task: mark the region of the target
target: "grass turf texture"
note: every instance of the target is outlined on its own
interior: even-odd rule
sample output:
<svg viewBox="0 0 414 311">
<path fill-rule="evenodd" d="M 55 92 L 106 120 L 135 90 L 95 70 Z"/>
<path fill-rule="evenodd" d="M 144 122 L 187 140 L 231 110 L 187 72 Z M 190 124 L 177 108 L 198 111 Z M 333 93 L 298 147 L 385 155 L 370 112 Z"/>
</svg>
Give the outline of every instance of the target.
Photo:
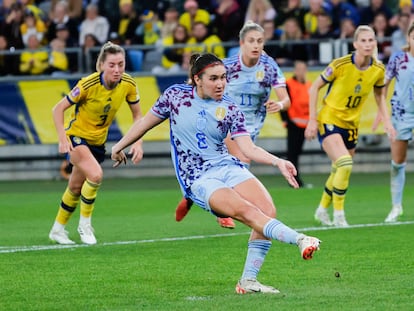
<svg viewBox="0 0 414 311">
<path fill-rule="evenodd" d="M 259 276 L 259 281 L 280 288 L 281 295 L 236 295 L 233 290 L 243 268 L 249 229 L 238 222 L 236 230 L 221 229 L 213 217 L 196 206 L 180 224 L 174 221 L 175 204 L 181 199 L 175 178 L 105 179 L 97 200 L 93 221 L 99 245 L 54 248 L 47 236 L 56 214 L 59 201 L 66 184 L 60 181 L 12 182 L 0 182 L 0 310 L 253 310 L 412 310 L 414 269 L 413 257 L 414 241 L 412 237 L 414 216 L 411 173 L 407 177 L 402 221 L 408 224 L 369 226 L 363 224 L 380 224 L 390 210 L 389 174 L 353 174 L 345 203 L 348 223 L 362 226 L 343 229 L 319 230 L 312 217 L 322 191 L 325 175 L 307 175 L 306 181 L 314 184 L 314 188 L 294 190 L 287 186 L 280 176 L 260 177 L 271 193 L 278 208 L 278 218 L 292 227 L 322 239 L 321 249 L 310 262 L 301 260 L 297 247 L 274 241 Z M 71 238 L 80 243 L 76 228 L 80 212 L 76 211 L 68 226 Z"/>
</svg>

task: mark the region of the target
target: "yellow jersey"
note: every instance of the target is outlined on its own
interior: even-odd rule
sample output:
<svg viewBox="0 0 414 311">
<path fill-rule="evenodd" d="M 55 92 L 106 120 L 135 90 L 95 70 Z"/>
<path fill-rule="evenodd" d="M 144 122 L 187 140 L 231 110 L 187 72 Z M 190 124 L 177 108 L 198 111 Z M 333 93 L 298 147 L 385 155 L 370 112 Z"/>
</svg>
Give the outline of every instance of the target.
<svg viewBox="0 0 414 311">
<path fill-rule="evenodd" d="M 67 96 L 68 101 L 75 106 L 74 110 L 66 125 L 66 134 L 76 136 L 83 138 L 91 145 L 102 145 L 106 142 L 109 128 L 121 104 L 125 102 L 129 104 L 137 104 L 140 100 L 136 82 L 129 74 L 123 73 L 121 80 L 115 88 L 111 89 L 106 88 L 103 81 L 102 73 L 96 72 L 80 80 Z"/>
<path fill-rule="evenodd" d="M 357 129 L 359 125 L 362 107 L 373 88 L 381 88 L 385 86 L 385 69 L 384 65 L 373 58 L 371 64 L 367 69 L 363 70 L 358 69 L 354 63 L 354 54 L 350 54 L 333 60 L 325 69 L 320 76 L 325 82 L 329 83 L 327 91 L 322 102 L 322 107 L 318 115 L 318 120 L 320 124 L 332 124 L 345 129 Z"/>
</svg>

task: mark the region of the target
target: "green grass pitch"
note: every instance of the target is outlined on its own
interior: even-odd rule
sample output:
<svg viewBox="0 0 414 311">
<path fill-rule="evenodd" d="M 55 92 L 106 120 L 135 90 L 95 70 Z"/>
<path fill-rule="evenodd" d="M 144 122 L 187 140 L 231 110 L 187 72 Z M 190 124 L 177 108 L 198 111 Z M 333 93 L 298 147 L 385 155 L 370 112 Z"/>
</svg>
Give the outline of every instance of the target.
<svg viewBox="0 0 414 311">
<path fill-rule="evenodd" d="M 56 214 L 61 195 L 66 185 L 64 181 L 0 182 L 0 310 L 265 310 L 412 310 L 414 295 L 414 207 L 412 174 L 408 174 L 404 198 L 404 214 L 397 225 L 386 225 L 382 223 L 390 209 L 389 174 L 352 174 L 346 202 L 346 215 L 351 227 L 346 229 L 323 229 L 314 222 L 313 215 L 322 191 L 325 175 L 306 175 L 306 181 L 313 184 L 315 188 L 295 190 L 287 186 L 280 175 L 259 177 L 271 193 L 278 209 L 278 218 L 299 231 L 319 237 L 322 241 L 321 248 L 310 261 L 301 260 L 297 247 L 274 241 L 259 276 L 260 282 L 275 286 L 281 291 L 281 295 L 236 295 L 233 289 L 242 272 L 247 246 L 248 228 L 238 222 L 235 231 L 218 227 L 214 217 L 194 206 L 188 216 L 180 223 L 175 222 L 174 215 L 175 206 L 181 196 L 175 178 L 105 179 L 97 199 L 93 220 L 98 244 L 94 246 L 81 245 L 76 229 L 79 216 L 78 210 L 67 226 L 71 236 L 78 244 L 73 247 L 56 246 L 48 240 L 48 233 Z"/>
</svg>

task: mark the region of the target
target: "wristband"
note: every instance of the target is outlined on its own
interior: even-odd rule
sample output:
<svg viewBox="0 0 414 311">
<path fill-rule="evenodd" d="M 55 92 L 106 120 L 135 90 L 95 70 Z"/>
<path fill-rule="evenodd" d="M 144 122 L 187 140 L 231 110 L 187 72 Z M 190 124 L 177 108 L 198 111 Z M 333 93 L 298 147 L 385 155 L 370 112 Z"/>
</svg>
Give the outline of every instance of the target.
<svg viewBox="0 0 414 311">
<path fill-rule="evenodd" d="M 282 102 L 277 102 L 278 106 L 279 104 L 280 110 L 282 110 L 284 109 L 284 106 Z"/>
</svg>

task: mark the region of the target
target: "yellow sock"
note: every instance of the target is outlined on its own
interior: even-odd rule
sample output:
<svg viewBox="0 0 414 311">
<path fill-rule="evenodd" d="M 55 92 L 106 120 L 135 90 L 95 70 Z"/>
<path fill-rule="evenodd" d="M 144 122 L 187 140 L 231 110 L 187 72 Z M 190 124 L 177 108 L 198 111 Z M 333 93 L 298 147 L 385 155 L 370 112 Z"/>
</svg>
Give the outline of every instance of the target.
<svg viewBox="0 0 414 311">
<path fill-rule="evenodd" d="M 96 199 L 98 188 L 99 190 L 100 185 L 92 182 L 88 180 L 86 180 L 83 185 L 81 191 L 81 195 L 80 212 L 81 216 L 85 217 L 86 218 L 90 218 L 92 214 L 94 207 L 95 197 Z"/>
<path fill-rule="evenodd" d="M 351 155 L 346 155 L 341 157 L 336 161 L 337 171 L 334 178 L 333 183 L 333 193 L 332 197 L 334 210 L 340 211 L 344 209 L 344 203 L 346 192 L 348 188 L 350 176 L 352 171 L 353 161 Z"/>
<path fill-rule="evenodd" d="M 337 168 L 335 163 L 333 163 L 331 167 L 331 172 L 325 184 L 325 186 L 320 202 L 320 206 L 324 208 L 328 208 L 330 205 L 332 201 L 332 196 L 333 182 L 336 172 Z"/>
<path fill-rule="evenodd" d="M 62 197 L 62 200 L 56 217 L 56 221 L 62 225 L 66 225 L 77 206 L 80 198 L 80 196 L 75 194 L 70 191 L 69 187 L 67 187 Z"/>
</svg>

